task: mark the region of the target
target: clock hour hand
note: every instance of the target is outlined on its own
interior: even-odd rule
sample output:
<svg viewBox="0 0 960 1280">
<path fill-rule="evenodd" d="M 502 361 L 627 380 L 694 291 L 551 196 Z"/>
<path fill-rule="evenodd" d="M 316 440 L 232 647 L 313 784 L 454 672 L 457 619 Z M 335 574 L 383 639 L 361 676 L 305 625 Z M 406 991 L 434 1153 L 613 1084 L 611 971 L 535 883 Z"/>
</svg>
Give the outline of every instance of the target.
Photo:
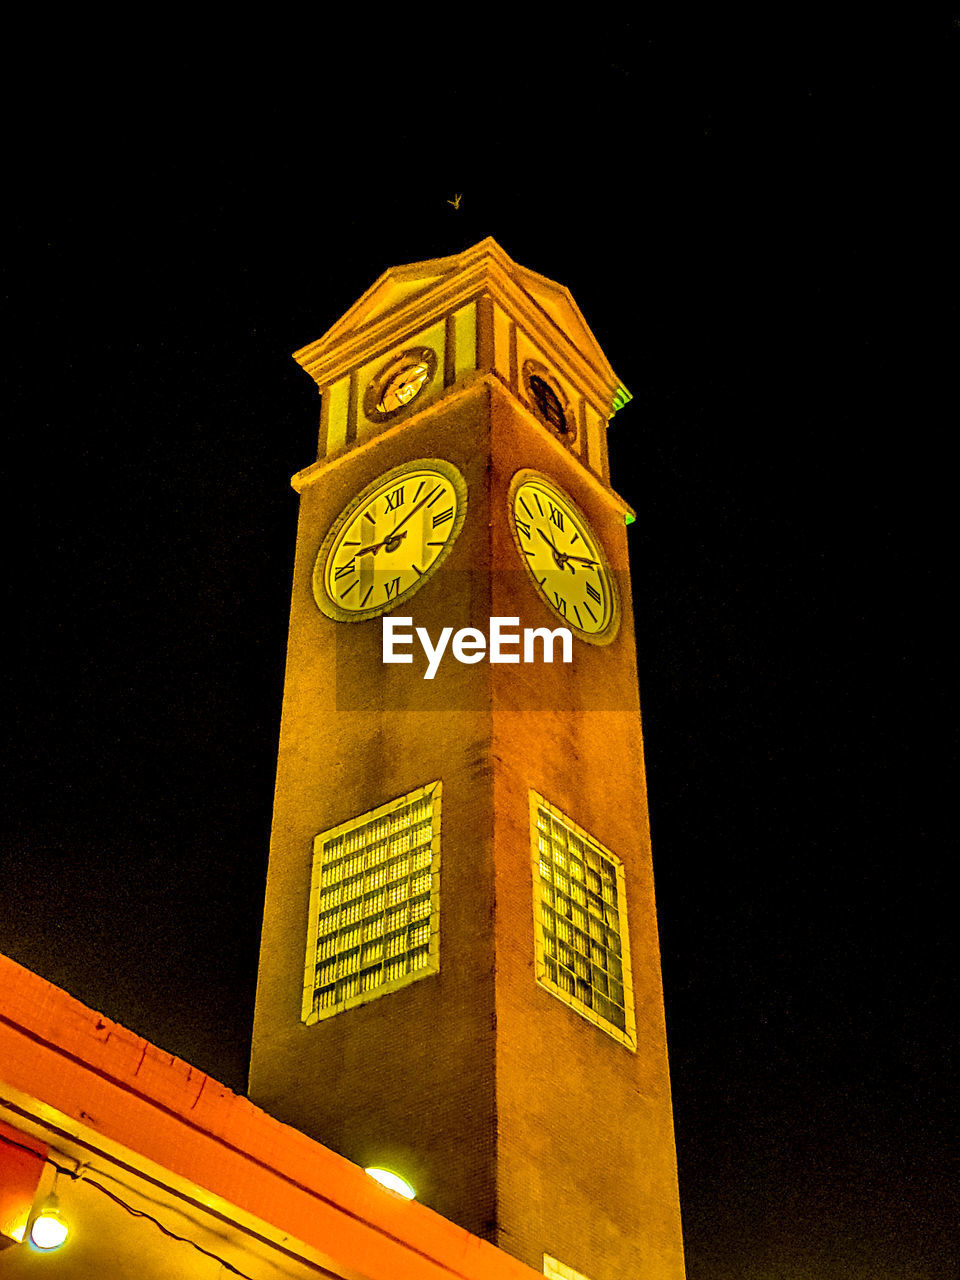
<svg viewBox="0 0 960 1280">
<path fill-rule="evenodd" d="M 385 547 L 388 553 L 394 552 L 399 546 L 402 540 L 405 538 L 408 531 L 405 530 L 398 535 L 395 529 L 388 537 L 376 544 L 372 544 L 355 552 L 355 556 L 367 554 L 375 554 L 381 549 Z"/>
</svg>

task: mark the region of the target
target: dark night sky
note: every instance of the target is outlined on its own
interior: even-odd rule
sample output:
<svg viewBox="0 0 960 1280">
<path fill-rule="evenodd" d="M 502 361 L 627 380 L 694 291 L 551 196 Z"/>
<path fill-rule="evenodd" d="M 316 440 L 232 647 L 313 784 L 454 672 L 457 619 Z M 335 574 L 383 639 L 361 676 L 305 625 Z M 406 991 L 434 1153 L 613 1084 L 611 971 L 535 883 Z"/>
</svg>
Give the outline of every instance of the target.
<svg viewBox="0 0 960 1280">
<path fill-rule="evenodd" d="M 601 32 L 498 29 L 473 42 L 431 29 L 428 44 L 395 18 L 412 57 L 382 53 L 375 32 L 290 29 L 223 42 L 157 35 L 122 58 L 21 49 L 4 218 L 9 596 L 4 677 L 8 747 L 0 950 L 238 1090 L 245 1086 L 297 509 L 288 477 L 315 457 L 317 391 L 289 353 L 322 334 L 386 267 L 457 251 L 492 234 L 515 260 L 569 286 L 633 399 L 611 427 L 613 484 L 639 511 L 631 534 L 641 683 L 689 1280 L 956 1280 L 949 1056 L 953 918 L 946 883 L 947 664 L 934 645 L 951 591 L 944 546 L 956 495 L 947 474 L 951 416 L 932 388 L 955 357 L 956 297 L 945 86 L 959 24 L 920 33 L 798 12 L 758 27 L 688 14 L 668 26 L 606 21 Z"/>
</svg>

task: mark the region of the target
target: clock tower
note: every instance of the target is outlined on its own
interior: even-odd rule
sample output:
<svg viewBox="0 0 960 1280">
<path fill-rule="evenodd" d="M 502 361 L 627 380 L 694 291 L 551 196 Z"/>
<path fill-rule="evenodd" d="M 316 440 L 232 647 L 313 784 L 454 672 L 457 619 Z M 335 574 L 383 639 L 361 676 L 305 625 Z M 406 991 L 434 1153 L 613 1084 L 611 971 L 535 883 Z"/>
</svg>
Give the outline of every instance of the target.
<svg viewBox="0 0 960 1280">
<path fill-rule="evenodd" d="M 249 1093 L 256 1104 L 365 1167 L 385 1167 L 408 1179 L 424 1204 L 545 1274 L 594 1280 L 677 1280 L 684 1275 L 679 1207 L 625 531 L 633 513 L 610 486 L 605 433 L 609 417 L 629 399 L 567 290 L 514 262 L 489 238 L 461 254 L 388 270 L 326 335 L 295 354 L 322 392 L 318 460 L 292 478 L 301 500 Z"/>
</svg>

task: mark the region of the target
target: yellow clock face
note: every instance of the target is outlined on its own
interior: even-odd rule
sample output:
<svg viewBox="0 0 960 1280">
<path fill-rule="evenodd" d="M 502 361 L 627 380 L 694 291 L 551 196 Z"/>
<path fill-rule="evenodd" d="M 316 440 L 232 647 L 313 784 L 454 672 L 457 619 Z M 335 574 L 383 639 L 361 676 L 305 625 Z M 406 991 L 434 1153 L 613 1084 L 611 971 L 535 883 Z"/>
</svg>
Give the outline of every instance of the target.
<svg viewBox="0 0 960 1280">
<path fill-rule="evenodd" d="M 406 601 L 439 567 L 460 532 L 466 512 L 467 487 L 458 470 L 443 460 L 431 459 L 406 464 L 385 474 L 364 489 L 343 511 L 330 529 L 317 556 L 313 574 L 314 597 L 322 612 L 337 621 L 358 621 L 391 611 Z"/>
<path fill-rule="evenodd" d="M 391 376 L 387 382 L 377 407 L 380 412 L 385 415 L 405 405 L 414 399 L 430 376 L 429 366 L 424 361 L 406 367 Z"/>
<path fill-rule="evenodd" d="M 511 485 L 509 508 L 514 541 L 539 593 L 551 609 L 576 634 L 595 643 L 607 643 L 615 637 L 619 623 L 618 593 L 601 544 L 584 515 L 566 494 L 546 478 L 532 472 L 520 472 Z"/>
</svg>

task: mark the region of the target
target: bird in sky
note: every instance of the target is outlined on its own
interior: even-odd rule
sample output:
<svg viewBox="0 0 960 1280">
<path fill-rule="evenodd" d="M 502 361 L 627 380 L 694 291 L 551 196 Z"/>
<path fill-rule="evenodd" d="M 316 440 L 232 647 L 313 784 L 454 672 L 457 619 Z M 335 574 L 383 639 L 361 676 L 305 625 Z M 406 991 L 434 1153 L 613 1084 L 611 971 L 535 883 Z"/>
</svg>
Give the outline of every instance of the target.
<svg viewBox="0 0 960 1280">
<path fill-rule="evenodd" d="M 446 202 L 454 207 L 455 211 L 459 209 L 462 197 L 462 193 L 456 193 L 454 200 L 447 200 Z"/>
</svg>

